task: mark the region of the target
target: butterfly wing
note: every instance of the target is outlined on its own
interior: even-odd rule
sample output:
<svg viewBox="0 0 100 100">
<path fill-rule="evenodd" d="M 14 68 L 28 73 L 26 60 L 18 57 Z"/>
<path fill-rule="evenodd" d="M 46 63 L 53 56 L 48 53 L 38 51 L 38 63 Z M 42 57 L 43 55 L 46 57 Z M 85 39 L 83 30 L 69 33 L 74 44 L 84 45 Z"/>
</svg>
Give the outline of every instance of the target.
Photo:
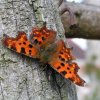
<svg viewBox="0 0 100 100">
<path fill-rule="evenodd" d="M 25 32 L 18 32 L 18 34 L 16 38 L 10 37 L 7 35 L 5 35 L 2 41 L 5 46 L 12 50 L 16 51 L 17 53 L 21 53 L 30 57 L 35 58 L 39 58 L 41 61 L 46 62 L 44 58 L 46 58 L 45 56 L 45 52 L 47 48 L 48 50 L 50 44 L 51 45 L 55 40 L 56 36 L 56 32 L 52 30 L 50 30 L 46 28 L 46 24 L 41 28 L 35 27 L 33 28 L 31 33 L 30 35 L 30 39 L 28 40 Z"/>
<path fill-rule="evenodd" d="M 32 45 L 31 43 L 27 38 L 27 36 L 25 32 L 18 32 L 18 36 L 17 34 L 16 38 L 10 37 L 8 35 L 4 35 L 4 38 L 2 40 L 3 44 L 8 48 L 17 52 L 17 53 L 21 53 L 25 55 L 30 57 L 37 58 L 39 57 L 38 50 L 35 46 L 36 45 Z"/>
<path fill-rule="evenodd" d="M 51 58 L 50 57 L 49 63 L 52 67 L 64 77 L 71 80 L 72 82 L 80 86 L 84 86 L 85 81 L 79 77 L 79 75 L 77 73 L 79 68 L 77 64 L 73 62 L 71 62 L 73 59 L 73 55 L 72 57 L 70 48 L 66 48 L 66 47 L 63 41 L 61 40 L 56 43 L 57 46 L 56 51 Z"/>
<path fill-rule="evenodd" d="M 31 34 L 30 35 L 30 39 L 31 43 L 36 44 L 36 46 L 41 47 L 39 48 L 44 48 L 48 47 L 48 45 L 52 44 L 55 40 L 56 36 L 56 32 L 55 31 L 51 29 L 52 30 L 48 29 L 47 30 L 46 24 L 41 28 L 33 28 Z"/>
</svg>

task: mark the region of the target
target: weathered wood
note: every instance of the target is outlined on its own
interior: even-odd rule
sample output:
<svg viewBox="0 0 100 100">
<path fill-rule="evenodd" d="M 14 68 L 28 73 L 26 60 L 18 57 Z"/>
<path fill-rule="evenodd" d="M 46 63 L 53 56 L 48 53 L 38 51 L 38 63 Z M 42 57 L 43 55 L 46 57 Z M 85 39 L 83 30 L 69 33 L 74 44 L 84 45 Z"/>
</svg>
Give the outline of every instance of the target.
<svg viewBox="0 0 100 100">
<path fill-rule="evenodd" d="M 69 29 L 69 24 L 70 26 L 69 21 L 68 15 L 67 13 L 62 16 L 62 20 L 66 34 L 66 37 L 69 38 L 79 38 L 94 39 L 100 39 L 100 20 L 99 22 L 100 18 L 100 7 L 98 6 L 89 5 L 83 4 L 67 3 L 68 7 L 75 13 L 78 24 L 78 27 L 77 28 L 73 27 L 72 29 Z"/>
<path fill-rule="evenodd" d="M 3 46 L 0 41 L 1 46 L 0 44 L 0 100 L 62 100 L 77 100 L 76 90 L 74 85 L 70 85 L 73 83 L 71 83 L 66 86 L 70 87 L 68 89 L 64 84 L 64 86 L 61 90 L 61 98 L 58 92 L 51 88 L 51 87 L 45 75 L 45 73 L 43 70 L 42 72 L 40 71 L 44 68 L 40 66 L 39 67 L 39 62 L 33 60 L 22 55 L 16 54 L 16 53 L 9 50 L 4 47 Z M 55 0 L 0 0 L 0 38 L 1 40 L 4 33 L 10 36 L 14 36 L 18 34 L 16 33 L 19 31 L 24 31 L 28 33 L 30 33 L 33 26 L 38 25 L 40 25 L 42 21 L 46 21 L 48 26 L 48 28 L 52 28 L 57 31 L 58 35 L 58 39 L 60 35 L 60 37 L 64 37 L 64 31 L 63 26 L 61 22 L 60 17 L 58 13 L 56 2 L 53 1 Z M 66 84 L 70 82 L 67 79 Z M 61 77 L 60 75 L 58 79 Z M 73 95 L 68 95 L 71 94 Z"/>
</svg>

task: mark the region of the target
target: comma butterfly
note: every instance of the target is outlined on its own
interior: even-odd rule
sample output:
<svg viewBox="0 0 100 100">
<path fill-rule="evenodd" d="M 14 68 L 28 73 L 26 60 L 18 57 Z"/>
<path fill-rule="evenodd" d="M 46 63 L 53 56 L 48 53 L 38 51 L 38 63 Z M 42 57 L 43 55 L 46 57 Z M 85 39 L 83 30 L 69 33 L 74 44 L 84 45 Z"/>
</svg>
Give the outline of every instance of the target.
<svg viewBox="0 0 100 100">
<path fill-rule="evenodd" d="M 47 63 L 54 69 L 64 77 L 70 80 L 74 83 L 80 86 L 84 86 L 85 81 L 79 77 L 79 75 L 77 73 L 79 68 L 77 64 L 74 62 L 72 62 L 73 58 L 74 58 L 71 53 L 71 48 L 67 48 L 63 40 L 58 40 L 56 39 L 56 35 L 57 33 L 51 29 L 52 30 L 47 29 L 45 24 L 42 28 L 38 28 L 38 27 L 33 28 L 31 33 L 30 35 L 30 39 L 28 39 L 26 33 L 24 32 L 18 32 L 18 36 L 17 34 L 16 38 L 10 37 L 8 35 L 4 35 L 4 38 L 2 40 L 3 44 L 8 48 L 17 52 L 18 53 L 23 54 L 30 57 L 34 58 L 38 58 L 41 62 L 46 63 Z"/>
</svg>

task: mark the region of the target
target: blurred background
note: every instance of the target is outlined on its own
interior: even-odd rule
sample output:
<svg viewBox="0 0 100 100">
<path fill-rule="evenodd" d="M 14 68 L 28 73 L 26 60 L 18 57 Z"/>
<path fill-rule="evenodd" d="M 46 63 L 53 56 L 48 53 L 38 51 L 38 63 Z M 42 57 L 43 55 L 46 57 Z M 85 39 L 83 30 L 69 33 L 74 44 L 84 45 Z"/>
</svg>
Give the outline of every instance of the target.
<svg viewBox="0 0 100 100">
<path fill-rule="evenodd" d="M 80 69 L 79 73 L 82 78 L 86 81 L 85 87 L 77 87 L 78 93 L 77 93 L 78 95 L 78 99 L 81 100 L 100 100 L 100 42 L 99 40 L 95 40 L 89 39 L 90 40 L 84 39 L 80 39 L 74 38 L 76 39 L 69 39 L 68 42 L 69 45 L 74 48 L 73 51 L 73 53 L 77 59 L 78 64 L 79 64 L 81 69 Z M 100 0 L 67 0 L 67 2 L 83 3 L 84 4 L 95 6 L 100 6 Z"/>
</svg>

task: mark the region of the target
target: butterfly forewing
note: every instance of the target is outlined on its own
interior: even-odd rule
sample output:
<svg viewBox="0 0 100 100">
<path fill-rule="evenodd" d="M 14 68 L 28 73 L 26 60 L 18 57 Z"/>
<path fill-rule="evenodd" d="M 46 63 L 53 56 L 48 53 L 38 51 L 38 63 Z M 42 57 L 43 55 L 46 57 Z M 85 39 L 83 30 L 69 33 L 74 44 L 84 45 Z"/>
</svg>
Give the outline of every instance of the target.
<svg viewBox="0 0 100 100">
<path fill-rule="evenodd" d="M 38 53 L 38 49 L 33 45 L 31 43 L 27 38 L 26 33 L 22 32 L 19 32 L 16 38 L 13 38 L 6 35 L 4 35 L 4 37 L 2 41 L 4 45 L 8 48 L 17 52 L 18 53 L 19 53 L 29 56 L 29 57 L 38 58 L 39 54 Z"/>
</svg>

